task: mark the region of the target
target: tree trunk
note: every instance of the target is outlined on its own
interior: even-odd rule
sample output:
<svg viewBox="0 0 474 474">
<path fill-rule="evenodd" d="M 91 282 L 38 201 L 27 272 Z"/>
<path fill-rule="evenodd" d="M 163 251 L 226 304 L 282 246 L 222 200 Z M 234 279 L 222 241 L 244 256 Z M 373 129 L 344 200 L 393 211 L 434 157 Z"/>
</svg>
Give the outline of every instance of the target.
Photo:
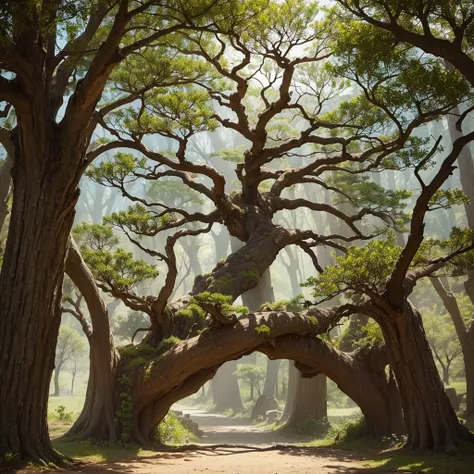
<svg viewBox="0 0 474 474">
<path fill-rule="evenodd" d="M 237 361 L 229 361 L 221 366 L 217 372 L 213 380 L 213 397 L 214 407 L 217 412 L 225 411 L 230 409 L 235 413 L 241 412 L 244 408 L 241 397 L 237 378 L 234 373 L 237 369 Z"/>
<path fill-rule="evenodd" d="M 295 396 L 293 402 L 292 411 L 290 415 L 286 427 L 296 427 L 302 423 L 310 419 L 320 422 L 327 419 L 327 380 L 325 375 L 321 374 L 311 378 L 299 376 L 297 380 Z"/>
<path fill-rule="evenodd" d="M 263 394 L 270 398 L 275 397 L 276 395 L 278 379 L 278 375 L 281 363 L 279 359 L 275 360 L 267 359 L 267 365 L 266 376 L 263 390 Z"/>
<path fill-rule="evenodd" d="M 54 391 L 53 396 L 59 396 L 60 394 L 59 377 L 61 368 L 61 364 L 59 364 L 55 367 L 54 374 Z"/>
<path fill-rule="evenodd" d="M 84 297 L 87 304 L 92 324 L 92 333 L 89 337 L 90 349 L 90 372 L 85 402 L 81 414 L 65 436 L 74 436 L 85 440 L 92 437 L 101 438 L 107 438 L 112 442 L 117 441 L 117 430 L 114 420 L 115 416 L 116 374 L 119 358 L 114 348 L 113 339 L 110 329 L 107 307 L 89 269 L 84 262 L 76 245 L 72 239 L 67 261 L 66 272 Z"/>
<path fill-rule="evenodd" d="M 404 311 L 387 314 L 380 318 L 379 323 L 382 329 L 390 358 L 390 365 L 395 375 L 399 388 L 408 435 L 407 442 L 411 449 L 444 451 L 450 453 L 455 452 L 455 446 L 460 442 L 472 440 L 473 436 L 465 427 L 461 425 L 452 407 L 446 394 L 425 335 L 420 314 L 410 303 L 406 302 Z"/>
<path fill-rule="evenodd" d="M 54 368 L 55 350 L 61 317 L 61 294 L 69 235 L 74 220 L 74 208 L 79 194 L 77 186 L 80 177 L 72 161 L 78 156 L 76 149 L 60 150 L 55 125 L 23 123 L 17 126 L 18 134 L 16 139 L 13 176 L 13 201 L 7 242 L 0 277 L 0 371 L 2 382 L 0 386 L 0 427 L 9 426 L 9 430 L 0 430 L 0 454 L 10 452 L 22 458 L 40 462 L 61 462 L 62 457 L 54 451 L 49 440 L 47 424 L 47 408 L 50 380 Z"/>
<path fill-rule="evenodd" d="M 74 373 L 72 373 L 71 388 L 71 396 L 75 395 L 74 394 L 74 390 L 75 378 L 76 374 Z"/>
<path fill-rule="evenodd" d="M 449 365 L 445 365 L 443 366 L 442 367 L 443 379 L 442 379 L 445 386 L 448 386 L 450 383 L 450 369 Z"/>
<path fill-rule="evenodd" d="M 281 420 L 287 420 L 292 412 L 294 402 L 296 394 L 296 389 L 298 381 L 300 374 L 291 361 L 289 361 L 288 374 L 288 381 L 287 394 L 285 406 L 282 416 Z"/>
</svg>

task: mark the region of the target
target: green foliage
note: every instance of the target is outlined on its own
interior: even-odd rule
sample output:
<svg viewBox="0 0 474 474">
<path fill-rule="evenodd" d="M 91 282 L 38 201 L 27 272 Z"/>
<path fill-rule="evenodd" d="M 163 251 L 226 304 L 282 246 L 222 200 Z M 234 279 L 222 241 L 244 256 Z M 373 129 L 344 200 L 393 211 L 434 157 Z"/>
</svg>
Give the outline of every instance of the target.
<svg viewBox="0 0 474 474">
<path fill-rule="evenodd" d="M 335 265 L 327 267 L 324 272 L 316 277 L 310 277 L 302 286 L 313 287 L 313 296 L 320 298 L 328 299 L 342 293 L 349 297 L 370 292 L 378 292 L 378 286 L 390 275 L 401 252 L 401 248 L 395 245 L 393 238 L 370 241 L 365 247 L 350 247 L 346 255 L 337 258 Z"/>
<path fill-rule="evenodd" d="M 146 106 L 144 110 L 133 107 L 118 110 L 114 115 L 114 120 L 131 132 L 143 134 L 158 134 L 179 139 L 191 137 L 195 133 L 215 130 L 218 123 L 214 118 L 215 113 L 209 102 L 209 94 L 204 90 L 190 88 L 185 90 L 175 86 L 166 88 L 156 88 L 145 95 L 144 99 Z"/>
<path fill-rule="evenodd" d="M 322 438 L 327 435 L 331 427 L 330 423 L 326 417 L 321 420 L 318 420 L 310 416 L 303 421 L 292 424 L 283 431 L 289 431 L 296 434 L 306 436 L 312 436 L 316 438 Z"/>
<path fill-rule="evenodd" d="M 13 467 L 16 463 L 18 461 L 19 455 L 11 452 L 6 452 L 0 455 L 0 467 L 9 468 Z"/>
<path fill-rule="evenodd" d="M 176 216 L 172 213 L 166 213 L 158 217 L 153 213 L 149 211 L 141 204 L 134 204 L 136 205 L 129 206 L 127 210 L 112 213 L 111 215 L 104 218 L 104 222 L 115 226 L 122 229 L 128 229 L 139 235 L 144 235 L 155 236 L 163 227 L 176 220 Z"/>
<path fill-rule="evenodd" d="M 183 426 L 174 413 L 169 412 L 163 420 L 157 425 L 155 432 L 154 440 L 158 445 L 171 444 L 184 444 L 189 439 L 195 436 Z"/>
<path fill-rule="evenodd" d="M 435 192 L 429 203 L 430 210 L 441 209 L 448 209 L 455 205 L 469 204 L 470 200 L 461 189 L 440 189 Z"/>
<path fill-rule="evenodd" d="M 170 337 L 165 339 L 161 341 L 157 348 L 157 352 L 161 353 L 165 352 L 170 349 L 181 341 L 182 340 L 177 337 L 172 336 Z"/>
<path fill-rule="evenodd" d="M 304 304 L 304 297 L 301 293 L 294 298 L 289 300 L 280 300 L 273 303 L 268 302 L 260 306 L 260 312 L 265 308 L 270 308 L 271 311 L 285 311 L 298 312 L 304 309 L 303 302 Z"/>
<path fill-rule="evenodd" d="M 73 419 L 73 413 L 71 412 L 66 412 L 66 407 L 63 405 L 61 405 L 57 407 L 55 411 L 55 415 L 58 421 L 66 422 L 67 423 L 71 423 Z"/>
<path fill-rule="evenodd" d="M 266 368 L 255 364 L 239 364 L 237 370 L 233 373 L 246 384 L 250 387 L 256 387 L 258 393 L 261 394 L 261 384 L 264 380 L 266 375 Z"/>
<path fill-rule="evenodd" d="M 83 223 L 73 228 L 73 235 L 80 244 L 88 247 L 92 250 L 110 250 L 119 243 L 119 238 L 114 234 L 112 226 L 108 225 L 94 224 Z"/>
<path fill-rule="evenodd" d="M 355 341 L 355 345 L 359 347 L 374 346 L 381 344 L 384 342 L 383 334 L 379 324 L 372 320 L 369 320 L 367 324 L 362 327 L 362 337 Z"/>
<path fill-rule="evenodd" d="M 264 324 L 259 324 L 261 325 L 256 326 L 255 331 L 257 334 L 264 335 L 269 335 L 270 333 L 270 328 L 269 326 Z"/>
<path fill-rule="evenodd" d="M 115 413 L 114 419 L 119 429 L 121 443 L 124 445 L 130 442 L 132 433 L 132 428 L 133 406 L 131 394 L 132 380 L 128 375 L 124 374 L 120 377 L 119 384 L 120 389 L 119 400 L 119 406 Z"/>
<path fill-rule="evenodd" d="M 353 174 L 345 172 L 340 172 L 334 174 L 329 183 L 340 191 L 334 194 L 335 198 L 333 203 L 338 204 L 349 203 L 358 208 L 368 208 L 376 211 L 385 212 L 400 223 L 406 223 L 409 217 L 403 211 L 406 207 L 406 200 L 412 196 L 412 192 L 408 190 L 399 190 L 395 191 L 387 190 L 378 184 L 370 180 L 370 177 L 362 174 Z"/>
<path fill-rule="evenodd" d="M 328 436 L 334 439 L 339 443 L 343 443 L 347 442 L 356 441 L 357 439 L 364 438 L 366 434 L 366 430 L 365 421 L 364 417 L 361 417 L 355 421 L 347 421 L 343 423 L 335 429 L 329 431 Z"/>
<path fill-rule="evenodd" d="M 132 252 L 128 252 L 120 248 L 112 252 L 101 250 L 91 250 L 87 248 L 83 248 L 82 253 L 84 259 L 91 269 L 95 277 L 100 281 L 105 283 L 111 287 L 121 290 L 130 290 L 139 284 L 149 279 L 156 278 L 159 274 L 154 265 L 150 265 L 141 259 L 135 259 Z"/>
<path fill-rule="evenodd" d="M 198 306 L 202 307 L 202 305 L 212 305 L 219 309 L 222 314 L 229 317 L 233 315 L 239 314 L 244 315 L 250 312 L 246 306 L 232 306 L 232 297 L 224 294 L 207 292 L 203 292 L 193 296 L 190 300 L 191 304 L 195 304 Z"/>
</svg>

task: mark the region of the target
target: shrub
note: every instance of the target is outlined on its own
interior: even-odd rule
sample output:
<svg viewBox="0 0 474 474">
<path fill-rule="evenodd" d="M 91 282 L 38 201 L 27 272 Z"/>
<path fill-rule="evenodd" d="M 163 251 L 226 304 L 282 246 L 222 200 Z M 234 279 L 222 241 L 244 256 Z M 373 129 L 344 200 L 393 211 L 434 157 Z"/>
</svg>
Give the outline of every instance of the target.
<svg viewBox="0 0 474 474">
<path fill-rule="evenodd" d="M 183 426 L 174 413 L 168 413 L 164 419 L 159 424 L 156 428 L 154 440 L 158 444 L 183 444 L 195 436 Z"/>
<path fill-rule="evenodd" d="M 64 405 L 61 405 L 56 408 L 55 413 L 58 420 L 64 422 L 71 423 L 73 419 L 73 413 L 71 412 L 66 412 L 66 409 Z"/>
</svg>

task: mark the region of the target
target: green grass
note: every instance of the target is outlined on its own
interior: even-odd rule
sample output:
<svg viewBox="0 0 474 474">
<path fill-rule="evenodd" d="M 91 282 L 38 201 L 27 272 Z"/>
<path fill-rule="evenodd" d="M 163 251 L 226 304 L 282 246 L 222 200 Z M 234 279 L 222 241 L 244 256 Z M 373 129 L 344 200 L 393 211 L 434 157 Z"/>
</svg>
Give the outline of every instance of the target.
<svg viewBox="0 0 474 474">
<path fill-rule="evenodd" d="M 73 459 L 85 462 L 100 462 L 134 456 L 149 456 L 156 453 L 152 451 L 144 449 L 138 445 L 130 444 L 125 447 L 117 446 L 108 446 L 90 441 L 73 441 L 61 439 L 52 440 L 53 447 L 60 452 Z"/>
<path fill-rule="evenodd" d="M 84 400 L 84 395 L 77 395 L 73 396 L 67 396 L 49 397 L 48 408 L 48 415 L 54 414 L 57 407 L 63 405 L 67 409 L 64 411 L 73 413 L 76 415 L 81 412 L 83 406 Z"/>
<path fill-rule="evenodd" d="M 365 468 L 369 468 L 375 472 L 379 471 L 386 472 L 419 472 L 437 474 L 472 474 L 474 471 L 474 450 L 469 451 L 460 451 L 458 456 L 451 456 L 439 454 L 432 454 L 410 453 L 399 451 L 382 453 L 373 457 L 368 457 L 361 463 Z"/>
</svg>

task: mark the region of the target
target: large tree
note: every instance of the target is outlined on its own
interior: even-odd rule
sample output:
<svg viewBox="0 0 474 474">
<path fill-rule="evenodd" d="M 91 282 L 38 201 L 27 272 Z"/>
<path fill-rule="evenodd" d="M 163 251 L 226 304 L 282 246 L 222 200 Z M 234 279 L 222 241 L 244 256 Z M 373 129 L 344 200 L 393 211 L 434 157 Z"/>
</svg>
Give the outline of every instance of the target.
<svg viewBox="0 0 474 474">
<path fill-rule="evenodd" d="M 13 205 L 0 279 L 0 371 L 3 382 L 0 389 L 0 426 L 10 428 L 0 430 L 0 453 L 11 452 L 36 461 L 61 461 L 49 443 L 46 422 L 46 408 L 49 383 L 54 364 L 54 350 L 60 322 L 61 287 L 75 207 L 79 194 L 78 183 L 86 167 L 107 145 L 97 144 L 92 151 L 87 152 L 97 124 L 107 112 L 135 100 L 143 92 L 163 83 L 175 83 L 199 73 L 198 69 L 184 71 L 171 65 L 171 60 L 156 47 L 161 38 L 181 28 L 213 28 L 228 27 L 244 17 L 246 4 L 224 0 L 168 1 L 101 0 L 57 1 L 8 0 L 0 5 L 0 101 L 15 109 L 16 123 L 11 132 L 13 167 Z M 134 92 L 124 93 L 121 88 L 104 92 L 116 65 L 126 62 L 141 62 L 143 69 L 131 85 Z M 258 9 L 259 2 L 249 2 Z"/>
</svg>

